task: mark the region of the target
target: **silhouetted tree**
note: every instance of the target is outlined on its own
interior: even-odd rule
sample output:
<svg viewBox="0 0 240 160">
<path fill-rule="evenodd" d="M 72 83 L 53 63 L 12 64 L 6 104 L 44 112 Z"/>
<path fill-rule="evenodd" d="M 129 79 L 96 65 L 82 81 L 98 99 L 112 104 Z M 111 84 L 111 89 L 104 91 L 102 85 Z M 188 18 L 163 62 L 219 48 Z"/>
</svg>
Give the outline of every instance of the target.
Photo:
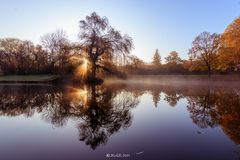
<svg viewBox="0 0 240 160">
<path fill-rule="evenodd" d="M 107 68 L 101 64 L 101 59 L 102 59 L 104 55 L 111 56 L 118 53 L 124 54 L 128 54 L 132 48 L 133 47 L 132 38 L 127 35 L 121 35 L 121 33 L 110 26 L 107 18 L 105 17 L 101 17 L 94 12 L 89 16 L 87 16 L 85 20 L 81 20 L 80 23 L 80 31 L 79 35 L 80 41 L 80 47 L 81 49 L 86 55 L 91 64 L 91 75 L 92 79 L 96 79 L 96 68 L 100 68 L 107 71 L 110 69 L 108 68 Z"/>
<path fill-rule="evenodd" d="M 50 68 L 49 68 L 51 72 L 53 72 L 55 66 L 59 67 L 64 65 L 64 62 L 68 60 L 68 56 L 69 52 L 68 53 L 67 46 L 69 45 L 69 41 L 66 34 L 63 30 L 58 30 L 55 32 L 46 34 L 43 36 L 41 38 L 42 45 L 47 52 L 48 54 L 48 61 Z"/>
<path fill-rule="evenodd" d="M 38 55 L 38 57 L 43 57 L 45 53 L 38 53 L 39 50 L 37 50 L 33 43 L 29 41 L 24 41 L 17 39 L 11 38 L 7 38 L 5 39 L 1 39 L 0 42 L 1 53 L 0 56 L 0 67 L 4 74 L 27 74 L 36 73 L 38 68 L 36 67 L 38 62 L 37 63 L 36 55 Z M 44 60 L 40 62 L 44 65 Z"/>
</svg>

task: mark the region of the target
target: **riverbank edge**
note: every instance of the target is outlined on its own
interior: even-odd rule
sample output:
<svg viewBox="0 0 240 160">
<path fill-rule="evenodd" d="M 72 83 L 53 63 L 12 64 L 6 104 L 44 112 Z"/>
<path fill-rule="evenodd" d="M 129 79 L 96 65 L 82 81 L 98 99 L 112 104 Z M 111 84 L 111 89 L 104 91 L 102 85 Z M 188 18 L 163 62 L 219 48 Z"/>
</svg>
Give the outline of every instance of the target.
<svg viewBox="0 0 240 160">
<path fill-rule="evenodd" d="M 60 82 L 63 78 L 62 76 L 58 75 L 1 75 L 0 78 L 0 83 L 49 83 Z"/>
</svg>

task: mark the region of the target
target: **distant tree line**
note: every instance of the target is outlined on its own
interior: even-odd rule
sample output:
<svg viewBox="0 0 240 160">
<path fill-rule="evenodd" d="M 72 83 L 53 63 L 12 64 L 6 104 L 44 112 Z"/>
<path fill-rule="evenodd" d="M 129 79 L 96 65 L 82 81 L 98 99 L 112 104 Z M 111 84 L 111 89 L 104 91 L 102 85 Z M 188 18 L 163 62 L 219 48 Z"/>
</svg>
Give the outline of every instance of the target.
<svg viewBox="0 0 240 160">
<path fill-rule="evenodd" d="M 135 56 L 129 54 L 133 47 L 133 43 L 131 37 L 122 34 L 110 26 L 107 18 L 98 16 L 94 11 L 90 16 L 87 16 L 85 20 L 80 21 L 80 25 L 79 42 L 74 43 L 69 41 L 65 32 L 61 30 L 51 33 L 46 34 L 41 37 L 41 44 L 37 45 L 33 44 L 33 42 L 14 38 L 6 38 L 0 39 L 0 74 L 71 74 L 77 67 L 83 63 L 83 57 L 89 61 L 89 75 L 96 79 L 96 74 L 102 75 L 104 72 L 120 74 L 124 72 L 131 74 L 199 74 L 226 73 L 230 73 L 239 72 L 240 68 L 240 17 L 236 18 L 225 30 L 222 34 L 204 32 L 198 35 L 193 41 L 188 53 L 189 57 L 187 60 L 181 59 L 178 52 L 174 51 L 170 52 L 168 56 L 164 58 L 164 63 L 158 49 L 155 52 L 151 63 L 147 63 Z"/>
<path fill-rule="evenodd" d="M 210 75 L 213 73 L 232 73 L 239 72 L 240 68 L 240 16 L 230 24 L 222 34 L 204 32 L 200 34 L 193 40 L 192 45 L 188 53 L 189 59 L 185 60 L 180 58 L 178 52 L 174 51 L 170 52 L 168 56 L 165 59 L 165 63 L 162 63 L 162 59 L 157 48 L 155 52 L 151 64 L 147 63 L 135 56 L 133 56 L 129 59 L 128 63 L 125 67 L 125 70 L 130 73 L 135 74 L 206 74 Z"/>
<path fill-rule="evenodd" d="M 94 12 L 79 22 L 79 42 L 71 42 L 69 41 L 65 32 L 61 30 L 57 30 L 56 32 L 46 34 L 41 37 L 41 45 L 35 45 L 30 41 L 24 41 L 14 38 L 10 38 L 0 39 L 0 73 L 3 74 L 72 74 L 76 68 L 83 64 L 87 65 L 83 70 L 87 70 L 88 79 L 97 80 L 97 73 L 106 72 L 117 75 L 121 75 L 121 72 L 117 69 L 117 65 L 113 62 L 120 57 L 125 57 L 130 52 L 133 47 L 133 43 L 131 37 L 126 34 L 122 35 L 119 31 L 110 26 L 108 19 L 105 17 L 101 17 Z"/>
<path fill-rule="evenodd" d="M 42 37 L 41 38 L 42 45 L 35 45 L 30 41 L 23 41 L 19 39 L 14 38 L 10 38 L 0 39 L 0 71 L 4 74 L 46 74 L 61 73 L 71 66 L 70 61 L 70 53 L 69 42 L 66 35 L 63 31 L 59 30 L 54 33 L 47 34 Z"/>
</svg>

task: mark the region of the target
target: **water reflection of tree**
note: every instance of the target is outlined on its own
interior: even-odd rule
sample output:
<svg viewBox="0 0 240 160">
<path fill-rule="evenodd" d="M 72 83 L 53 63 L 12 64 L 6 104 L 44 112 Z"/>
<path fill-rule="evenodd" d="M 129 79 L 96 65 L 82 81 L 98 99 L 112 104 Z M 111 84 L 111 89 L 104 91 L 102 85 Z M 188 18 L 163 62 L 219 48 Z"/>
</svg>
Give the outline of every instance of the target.
<svg viewBox="0 0 240 160">
<path fill-rule="evenodd" d="M 187 97 L 189 105 L 187 107 L 190 113 L 194 123 L 196 123 L 199 127 L 204 128 L 209 127 L 207 126 L 213 127 L 219 125 L 221 126 L 223 130 L 232 140 L 238 144 L 240 144 L 240 93 L 238 89 L 232 90 L 223 90 L 225 89 L 220 90 L 206 89 L 201 96 L 191 96 Z"/>
<path fill-rule="evenodd" d="M 119 93 L 115 92 L 111 89 L 100 86 L 86 86 L 82 88 L 77 88 L 67 87 L 62 95 L 55 95 L 55 99 L 56 103 L 44 111 L 43 118 L 49 121 L 56 126 L 62 126 L 66 123 L 69 118 L 73 118 L 78 122 L 79 138 L 82 142 L 83 141 L 93 149 L 94 149 L 101 144 L 106 144 L 109 137 L 113 134 L 118 131 L 122 128 L 128 128 L 131 124 L 132 120 L 132 116 L 130 112 L 130 109 L 136 106 L 139 102 L 137 98 L 136 98 L 128 92 L 123 92 Z"/>
<path fill-rule="evenodd" d="M 164 100 L 167 101 L 170 106 L 175 107 L 180 99 L 183 98 L 180 92 L 179 94 L 178 92 L 179 91 L 173 88 L 167 88 L 165 91 L 165 96 Z"/>
<path fill-rule="evenodd" d="M 207 126 L 213 127 L 217 125 L 218 123 L 217 121 L 216 106 L 214 97 L 211 95 L 213 94 L 210 90 L 206 90 L 206 93 L 202 94 L 204 95 L 194 96 L 190 96 L 186 99 L 188 99 L 188 104 L 187 108 L 189 111 L 191 115 L 191 117 L 194 123 L 196 123 L 199 127 L 204 128 L 209 127 Z"/>
<path fill-rule="evenodd" d="M 142 85 L 136 84 L 132 84 L 134 85 L 115 85 L 114 87 L 119 89 L 127 91 L 132 92 L 135 97 L 139 97 L 146 93 L 151 95 L 152 96 L 152 100 L 154 104 L 155 107 L 157 107 L 161 99 L 161 93 L 164 93 L 164 100 L 167 101 L 170 106 L 176 106 L 179 100 L 184 97 L 182 96 L 183 88 L 178 88 L 171 86 L 148 84 L 149 85 L 144 84 Z"/>
<path fill-rule="evenodd" d="M 64 89 L 57 89 L 54 87 L 23 86 L 25 87 L 18 86 L 10 87 L 5 86 L 0 88 L 0 115 L 14 116 L 21 115 L 31 116 L 36 112 L 41 113 L 42 118 L 46 121 L 51 123 L 55 126 L 59 127 L 65 125 L 70 118 L 77 122 L 77 127 L 79 131 L 79 136 L 81 141 L 85 141 L 85 143 L 94 149 L 101 144 L 105 144 L 110 136 L 122 128 L 125 129 L 131 125 L 132 120 L 132 116 L 129 110 L 138 104 L 138 99 L 129 92 L 118 92 L 114 90 L 100 86 L 92 86 L 80 88 L 68 87 Z"/>
<path fill-rule="evenodd" d="M 44 109 L 43 108 L 47 106 L 46 102 L 52 103 L 51 102 L 51 98 L 54 91 L 54 89 L 52 88 L 45 89 L 45 88 L 38 86 L 33 87 L 29 86 L 0 86 L 0 115 L 13 116 L 24 115 L 28 117 L 33 115 L 36 112 L 40 112 Z"/>
<path fill-rule="evenodd" d="M 165 94 L 164 100 L 168 102 L 170 106 L 175 106 L 181 98 L 185 98 L 188 103 L 187 108 L 190 114 L 191 120 L 201 128 L 221 126 L 223 130 L 232 140 L 238 144 L 240 144 L 240 88 L 231 89 L 233 88 L 212 88 L 209 86 L 170 86 L 146 84 L 142 85 L 133 84 L 133 85 L 126 86 L 120 88 L 134 93 L 134 95 L 141 96 L 147 91 L 152 95 L 154 103 L 156 104 L 159 102 L 161 93 Z"/>
<path fill-rule="evenodd" d="M 216 94 L 218 101 L 217 103 L 218 107 L 218 114 L 220 114 L 219 121 L 219 122 L 222 127 L 224 132 L 233 140 L 238 144 L 240 144 L 240 91 L 238 90 L 234 90 L 230 92 L 231 93 L 225 91 L 221 92 L 219 92 Z"/>
<path fill-rule="evenodd" d="M 153 102 L 155 107 L 157 107 L 159 102 L 160 102 L 161 98 L 161 90 L 155 90 L 157 89 L 153 90 L 150 92 L 152 96 Z"/>
<path fill-rule="evenodd" d="M 78 126 L 81 141 L 85 141 L 86 144 L 91 146 L 94 150 L 99 144 L 105 144 L 110 136 L 122 128 L 128 128 L 131 124 L 132 120 L 132 116 L 129 111 L 130 109 L 134 107 L 138 104 L 138 100 L 131 95 L 131 93 L 124 92 L 118 93 L 120 94 L 115 95 L 110 91 L 105 91 L 100 88 L 91 85 L 89 100 L 87 103 L 87 108 L 84 113 L 85 113 L 83 117 L 84 121 L 81 121 Z"/>
<path fill-rule="evenodd" d="M 128 128 L 131 124 L 132 120 L 132 116 L 130 110 L 138 104 L 139 97 L 146 93 L 151 93 L 155 104 L 159 103 L 161 92 L 167 96 L 163 99 L 173 106 L 182 98 L 186 99 L 188 103 L 187 108 L 194 123 L 203 128 L 210 127 L 221 126 L 223 130 L 232 140 L 238 144 L 240 144 L 240 89 L 220 89 L 204 87 L 189 87 L 155 86 L 156 85 L 145 86 L 141 85 L 137 86 L 111 86 L 86 86 L 81 88 L 77 87 L 69 87 L 63 88 L 34 86 L 13 86 L 15 87 L 0 86 L 0 115 L 13 116 L 24 115 L 28 117 L 33 115 L 35 113 L 41 113 L 42 118 L 46 121 L 51 123 L 55 126 L 62 127 L 71 119 L 77 123 L 77 127 L 79 131 L 79 139 L 83 141 L 94 149 L 101 144 L 105 144 L 110 136 L 122 129 Z"/>
</svg>

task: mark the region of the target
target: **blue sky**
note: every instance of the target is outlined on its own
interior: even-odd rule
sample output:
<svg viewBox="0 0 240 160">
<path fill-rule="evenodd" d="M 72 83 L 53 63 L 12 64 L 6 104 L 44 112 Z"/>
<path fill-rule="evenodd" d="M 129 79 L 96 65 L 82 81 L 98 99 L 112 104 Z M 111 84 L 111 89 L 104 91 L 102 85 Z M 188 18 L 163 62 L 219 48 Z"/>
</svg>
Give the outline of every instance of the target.
<svg viewBox="0 0 240 160">
<path fill-rule="evenodd" d="M 66 31 L 72 41 L 77 41 L 79 20 L 83 19 L 93 11 L 97 12 L 99 15 L 108 17 L 110 24 L 123 33 L 127 33 L 133 38 L 135 49 L 131 52 L 149 63 L 156 48 L 158 48 L 162 57 L 165 57 L 170 51 L 175 50 L 180 53 L 181 58 L 187 58 L 187 53 L 194 38 L 200 33 L 204 31 L 222 33 L 227 26 L 229 24 L 240 15 L 240 0 L 0 0 L 0 17 L 1 21 L 0 28 L 0 38 L 13 37 L 31 40 L 35 43 L 39 43 L 41 36 L 46 33 L 54 31 L 58 29 L 62 29 Z"/>
</svg>

